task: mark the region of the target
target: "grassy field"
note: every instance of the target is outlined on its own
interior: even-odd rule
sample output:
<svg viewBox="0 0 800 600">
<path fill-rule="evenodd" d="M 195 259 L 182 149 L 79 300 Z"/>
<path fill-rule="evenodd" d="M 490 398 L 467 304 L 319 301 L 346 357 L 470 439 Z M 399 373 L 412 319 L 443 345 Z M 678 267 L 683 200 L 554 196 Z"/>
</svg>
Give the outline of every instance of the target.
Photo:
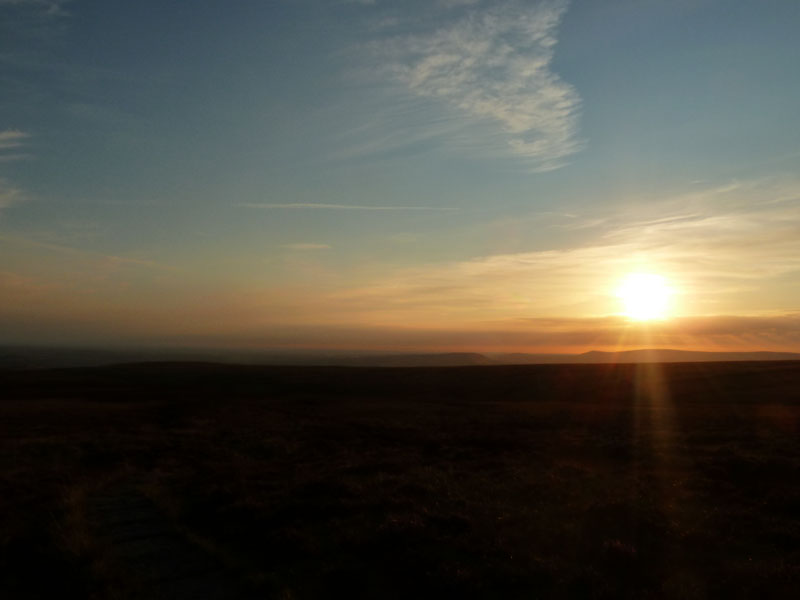
<svg viewBox="0 0 800 600">
<path fill-rule="evenodd" d="M 800 588 L 800 363 L 777 362 L 379 369 L 155 364 L 61 370 L 0 372 L 0 598 L 86 597 L 123 599 L 135 584 L 99 540 L 86 503 L 105 489 L 134 484 L 186 538 L 223 563 L 259 598 L 418 598 L 794 598 Z"/>
</svg>

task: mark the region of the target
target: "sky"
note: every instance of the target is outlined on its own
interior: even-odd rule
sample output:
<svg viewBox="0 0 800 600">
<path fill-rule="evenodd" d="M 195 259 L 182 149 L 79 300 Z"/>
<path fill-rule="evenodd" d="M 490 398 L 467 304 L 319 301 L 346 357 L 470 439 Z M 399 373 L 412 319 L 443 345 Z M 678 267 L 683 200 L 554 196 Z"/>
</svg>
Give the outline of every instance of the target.
<svg viewBox="0 0 800 600">
<path fill-rule="evenodd" d="M 180 346 L 365 350 L 577 352 L 651 346 L 704 350 L 800 350 L 800 3 L 795 0 L 326 0 L 137 0 L 0 0 L 0 344 Z M 669 310 L 662 318 L 637 322 L 626 315 L 616 291 L 629 273 L 656 274 L 669 284 Z"/>
</svg>

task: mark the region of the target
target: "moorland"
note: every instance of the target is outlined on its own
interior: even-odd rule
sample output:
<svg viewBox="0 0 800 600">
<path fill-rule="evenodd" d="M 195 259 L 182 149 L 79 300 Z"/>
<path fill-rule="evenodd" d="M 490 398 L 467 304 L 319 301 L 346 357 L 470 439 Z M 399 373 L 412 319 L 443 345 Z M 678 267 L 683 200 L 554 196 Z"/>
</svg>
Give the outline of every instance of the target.
<svg viewBox="0 0 800 600">
<path fill-rule="evenodd" d="M 800 362 L 609 364 L 393 368 L 240 366 L 202 363 L 148 363 L 85 368 L 0 371 L 0 596 L 4 598 L 131 598 L 152 595 L 107 527 L 126 501 L 176 540 L 215 562 L 241 595 L 269 598 L 791 598 L 800 586 Z"/>
</svg>

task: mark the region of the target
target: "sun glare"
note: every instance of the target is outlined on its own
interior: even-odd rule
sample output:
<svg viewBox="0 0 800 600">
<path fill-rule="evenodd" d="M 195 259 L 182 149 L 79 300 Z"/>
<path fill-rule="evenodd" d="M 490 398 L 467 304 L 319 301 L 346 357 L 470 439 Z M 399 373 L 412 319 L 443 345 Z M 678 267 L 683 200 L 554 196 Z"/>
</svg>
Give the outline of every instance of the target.
<svg viewBox="0 0 800 600">
<path fill-rule="evenodd" d="M 623 314 L 633 320 L 643 321 L 667 318 L 670 298 L 672 291 L 665 278 L 659 275 L 647 273 L 633 273 L 626 276 L 617 289 L 616 294 L 623 304 Z"/>
</svg>

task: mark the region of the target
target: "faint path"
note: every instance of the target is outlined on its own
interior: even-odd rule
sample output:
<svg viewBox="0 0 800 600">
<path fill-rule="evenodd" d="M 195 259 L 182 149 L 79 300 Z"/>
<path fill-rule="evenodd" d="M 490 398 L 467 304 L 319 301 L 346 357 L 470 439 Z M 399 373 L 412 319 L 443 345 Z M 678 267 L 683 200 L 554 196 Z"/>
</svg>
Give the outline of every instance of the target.
<svg viewBox="0 0 800 600">
<path fill-rule="evenodd" d="M 87 509 L 89 521 L 109 552 L 108 560 L 122 571 L 135 588 L 128 590 L 133 598 L 188 600 L 233 600 L 253 597 L 245 594 L 239 581 L 218 560 L 184 538 L 173 528 L 168 520 L 147 497 L 137 490 L 133 483 L 123 483 L 104 490 L 89 498 Z"/>
</svg>

